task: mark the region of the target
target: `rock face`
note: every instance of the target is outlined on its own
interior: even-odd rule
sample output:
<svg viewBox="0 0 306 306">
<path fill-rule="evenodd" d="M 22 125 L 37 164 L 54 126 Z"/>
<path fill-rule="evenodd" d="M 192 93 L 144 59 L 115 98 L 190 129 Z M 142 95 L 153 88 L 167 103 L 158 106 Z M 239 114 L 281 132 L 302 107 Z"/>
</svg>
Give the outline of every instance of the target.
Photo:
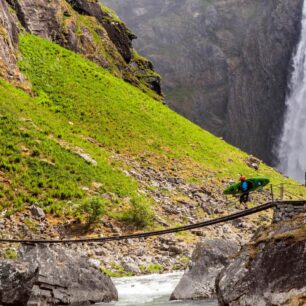
<svg viewBox="0 0 306 306">
<path fill-rule="evenodd" d="M 18 30 L 16 24 L 9 11 L 7 5 L 5 1 L 1 1 L 0 4 L 0 78 L 8 79 L 17 85 L 21 85 L 19 84 L 24 81 L 17 67 L 16 60 L 17 62 L 16 55 L 17 57 L 16 47 L 18 43 Z"/>
<path fill-rule="evenodd" d="M 229 263 L 231 258 L 238 252 L 239 246 L 235 243 L 228 241 L 217 239 L 213 240 L 208 240 L 202 243 L 198 244 L 192 256 L 192 263 L 189 271 L 186 272 L 175 289 L 171 296 L 170 300 L 199 299 L 210 298 L 215 297 L 215 279 L 222 269 Z"/>
<path fill-rule="evenodd" d="M 229 1 L 189 0 L 173 1 L 155 0 L 102 0 L 108 5 L 116 10 L 138 36 L 137 49 L 154 62 L 162 76 L 167 101 L 172 108 L 201 126 L 237 146 L 271 163 L 273 159 L 272 148 L 282 129 L 285 106 L 285 99 L 291 56 L 299 38 L 302 7 L 303 0 L 235 0 Z"/>
<path fill-rule="evenodd" d="M 0 303 L 7 305 L 87 305 L 99 302 L 108 302 L 118 299 L 117 291 L 110 278 L 91 265 L 87 259 L 70 250 L 57 246 L 25 246 L 20 253 L 21 259 L 17 261 L 4 261 L 0 263 Z"/>
<path fill-rule="evenodd" d="M 101 6 L 98 2 L 85 0 L 61 0 L 49 1 L 39 0 L 35 1 L 31 0 L 7 0 L 0 3 L 0 72 L 6 79 L 10 79 L 15 70 L 18 71 L 16 64 L 16 48 L 18 41 L 17 19 L 20 27 L 30 33 L 55 42 L 73 51 L 81 54 L 105 68 L 110 70 L 115 75 L 120 77 L 147 92 L 154 91 L 158 94 L 151 93 L 154 97 L 161 98 L 160 76 L 154 72 L 153 65 L 148 60 L 137 55 L 132 46 L 132 40 L 137 37 L 129 31 L 123 22 L 107 11 L 106 7 Z M 7 4 L 13 9 L 8 11 Z M 1 61 L 5 62 L 1 66 Z"/>
<path fill-rule="evenodd" d="M 306 305 L 306 230 L 305 226 L 306 222 L 306 215 L 302 214 L 301 216 L 292 221 L 281 222 L 272 226 L 267 230 L 259 233 L 253 240 L 251 244 L 245 247 L 237 258 L 226 268 L 222 272 L 217 278 L 216 285 L 218 295 L 219 305 L 224 306 L 259 306 L 263 305 L 267 306 L 278 305 Z"/>
</svg>

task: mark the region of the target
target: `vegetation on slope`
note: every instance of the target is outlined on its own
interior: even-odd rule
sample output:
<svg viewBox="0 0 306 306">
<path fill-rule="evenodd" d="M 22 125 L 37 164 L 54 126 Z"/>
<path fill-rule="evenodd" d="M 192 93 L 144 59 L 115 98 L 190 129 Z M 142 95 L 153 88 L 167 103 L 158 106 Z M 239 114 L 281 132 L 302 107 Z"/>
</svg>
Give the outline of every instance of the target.
<svg viewBox="0 0 306 306">
<path fill-rule="evenodd" d="M 224 186 L 222 180 L 237 177 L 241 172 L 249 176 L 258 174 L 244 163 L 247 155 L 191 123 L 136 88 L 115 77 L 99 66 L 70 51 L 50 42 L 31 35 L 20 36 L 20 50 L 23 56 L 19 64 L 21 70 L 32 83 L 34 94 L 31 96 L 1 80 L 0 85 L 0 124 L 1 128 L 0 177 L 0 205 L 9 215 L 35 202 L 48 212 L 82 218 L 83 213 L 106 213 L 111 217 L 128 221 L 139 226 L 151 225 L 153 214 L 151 208 L 154 203 L 150 196 L 139 192 L 139 182 L 125 174 L 123 170 L 130 166 L 112 158 L 113 155 L 130 156 L 142 163 L 153 166 L 167 166 L 174 163 L 183 165 L 185 179 L 191 181 L 200 179 L 210 181 L 217 185 L 221 191 Z M 290 182 L 270 168 L 262 165 L 260 174 L 271 177 L 273 183 Z M 292 192 L 305 195 L 305 189 L 295 186 Z M 97 210 L 97 197 L 102 198 L 101 208 Z"/>
</svg>

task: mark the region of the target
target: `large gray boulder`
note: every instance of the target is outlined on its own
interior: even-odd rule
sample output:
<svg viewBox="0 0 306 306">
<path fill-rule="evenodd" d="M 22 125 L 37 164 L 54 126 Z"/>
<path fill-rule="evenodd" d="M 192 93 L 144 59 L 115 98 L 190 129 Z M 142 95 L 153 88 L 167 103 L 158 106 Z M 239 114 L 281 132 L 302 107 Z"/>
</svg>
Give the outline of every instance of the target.
<svg viewBox="0 0 306 306">
<path fill-rule="evenodd" d="M 216 287 L 220 306 L 245 306 L 306 305 L 306 230 L 305 225 L 306 221 L 305 214 L 293 221 L 281 222 L 258 234 L 249 245 L 245 246 L 237 258 L 226 268 L 219 275 L 216 282 Z"/>
<path fill-rule="evenodd" d="M 0 304 L 9 305 L 29 305 L 33 306 L 56 305 L 87 305 L 102 302 L 109 302 L 118 299 L 117 291 L 110 278 L 92 265 L 90 263 L 87 258 L 81 256 L 75 252 L 60 246 L 44 246 L 25 246 L 20 251 L 20 259 L 16 261 L 4 261 L 0 262 Z"/>
<path fill-rule="evenodd" d="M 239 247 L 236 243 L 219 239 L 212 240 L 208 240 L 202 243 L 198 244 L 192 256 L 192 261 L 190 269 L 184 275 L 175 289 L 171 296 L 170 300 L 197 299 L 202 299 L 215 297 L 215 279 L 222 269 L 229 263 L 231 259 L 238 251 Z"/>
</svg>

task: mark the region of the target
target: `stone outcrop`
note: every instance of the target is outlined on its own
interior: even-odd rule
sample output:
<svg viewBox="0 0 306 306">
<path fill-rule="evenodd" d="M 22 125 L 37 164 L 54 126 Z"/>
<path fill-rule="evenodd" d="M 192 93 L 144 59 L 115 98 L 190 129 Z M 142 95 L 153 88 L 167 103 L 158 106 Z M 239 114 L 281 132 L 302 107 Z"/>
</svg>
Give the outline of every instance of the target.
<svg viewBox="0 0 306 306">
<path fill-rule="evenodd" d="M 103 25 L 109 36 L 111 40 L 114 44 L 119 52 L 127 63 L 131 62 L 132 56 L 132 40 L 137 38 L 134 34 L 127 29 L 124 23 L 117 21 L 111 20 L 109 15 L 101 9 L 101 7 L 98 2 L 92 2 L 81 0 L 67 0 L 72 5 L 73 9 L 83 15 L 92 16 L 96 18 L 99 23 Z"/>
<path fill-rule="evenodd" d="M 278 305 L 306 305 L 306 246 L 306 214 L 302 214 L 293 220 L 280 222 L 259 233 L 255 236 L 250 244 L 244 247 L 238 257 L 226 268 L 221 273 L 218 277 L 216 283 L 216 287 L 220 306 L 259 306 L 263 305 L 267 306 Z"/>
<path fill-rule="evenodd" d="M 130 32 L 123 22 L 104 9 L 97 1 L 79 0 L 61 0 L 49 1 L 39 0 L 35 1 L 31 0 L 7 0 L 0 3 L 0 72 L 6 79 L 11 79 L 16 71 L 18 72 L 16 64 L 16 47 L 18 43 L 18 30 L 16 24 L 20 24 L 21 30 L 25 30 L 30 33 L 52 41 L 59 44 L 64 47 L 81 54 L 105 68 L 110 70 L 113 74 L 131 83 L 146 92 L 153 90 L 158 94 L 151 93 L 155 97 L 161 99 L 161 91 L 160 78 L 158 74 L 154 72 L 153 65 L 147 59 L 143 59 L 137 55 L 132 46 L 132 40 L 137 37 Z M 7 3 L 13 10 L 8 10 Z M 1 64 L 2 60 L 5 64 Z"/>
<path fill-rule="evenodd" d="M 302 201 L 298 202 L 281 202 L 275 206 L 274 210 L 273 219 L 273 223 L 277 223 L 277 222 L 290 220 L 294 218 L 296 216 L 301 213 L 306 213 L 306 201 Z"/>
<path fill-rule="evenodd" d="M 18 29 L 14 20 L 10 13 L 7 5 L 5 1 L 1 1 L 0 4 L 0 78 L 3 78 L 9 80 L 15 84 L 20 86 L 24 80 L 18 69 L 16 62 L 17 62 L 17 54 L 16 47 L 18 43 Z"/>
<path fill-rule="evenodd" d="M 239 246 L 235 243 L 219 239 L 209 240 L 198 244 L 192 256 L 192 262 L 189 271 L 186 272 L 175 289 L 171 296 L 170 300 L 196 299 L 215 298 L 215 280 L 217 276 L 224 267 L 229 264 L 230 260 L 239 250 Z"/>
<path fill-rule="evenodd" d="M 24 246 L 20 252 L 20 258 L 16 261 L 4 261 L 0 262 L 0 304 L 9 305 L 29 305 L 33 306 L 38 305 L 87 305 L 102 302 L 108 302 L 118 299 L 117 291 L 109 277 L 104 274 L 90 263 L 86 257 L 82 257 L 75 252 L 59 246 Z"/>
<path fill-rule="evenodd" d="M 301 17 L 303 0 L 233 0 L 229 1 L 219 0 L 212 1 L 204 0 L 183 0 L 179 1 L 149 0 L 103 0 L 104 3 L 115 9 L 118 14 L 139 37 L 136 46 L 139 51 L 154 62 L 163 79 L 164 90 L 169 106 L 197 124 L 241 148 L 270 163 L 273 161 L 272 149 L 281 133 L 285 108 L 285 98 L 292 54 L 299 38 Z"/>
</svg>

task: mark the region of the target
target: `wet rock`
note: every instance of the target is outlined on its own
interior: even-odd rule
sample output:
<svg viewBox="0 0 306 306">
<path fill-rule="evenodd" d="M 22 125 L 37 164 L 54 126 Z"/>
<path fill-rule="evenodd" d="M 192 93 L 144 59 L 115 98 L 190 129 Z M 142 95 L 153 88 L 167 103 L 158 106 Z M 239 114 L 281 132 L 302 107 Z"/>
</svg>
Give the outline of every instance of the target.
<svg viewBox="0 0 306 306">
<path fill-rule="evenodd" d="M 28 245 L 23 247 L 20 251 L 20 259 L 17 261 L 4 261 L 0 262 L 0 304 L 9 305 L 86 305 L 98 302 L 108 302 L 118 299 L 117 292 L 110 278 L 91 265 L 89 261 L 75 252 L 60 246 L 32 246 Z"/>
<path fill-rule="evenodd" d="M 221 272 L 216 281 L 216 289 L 220 306 L 231 306 L 250 305 L 254 306 L 269 305 L 306 305 L 306 242 L 305 217 L 302 216 L 290 222 L 281 222 L 257 233 L 250 243 L 244 247 L 238 257 Z"/>
<path fill-rule="evenodd" d="M 221 269 L 229 263 L 232 256 L 238 252 L 239 246 L 234 242 L 217 239 L 213 240 L 206 240 L 205 242 L 198 244 L 192 256 L 192 260 L 189 271 L 186 272 L 175 289 L 171 296 L 171 300 L 211 298 L 215 296 L 215 280 Z"/>
</svg>

